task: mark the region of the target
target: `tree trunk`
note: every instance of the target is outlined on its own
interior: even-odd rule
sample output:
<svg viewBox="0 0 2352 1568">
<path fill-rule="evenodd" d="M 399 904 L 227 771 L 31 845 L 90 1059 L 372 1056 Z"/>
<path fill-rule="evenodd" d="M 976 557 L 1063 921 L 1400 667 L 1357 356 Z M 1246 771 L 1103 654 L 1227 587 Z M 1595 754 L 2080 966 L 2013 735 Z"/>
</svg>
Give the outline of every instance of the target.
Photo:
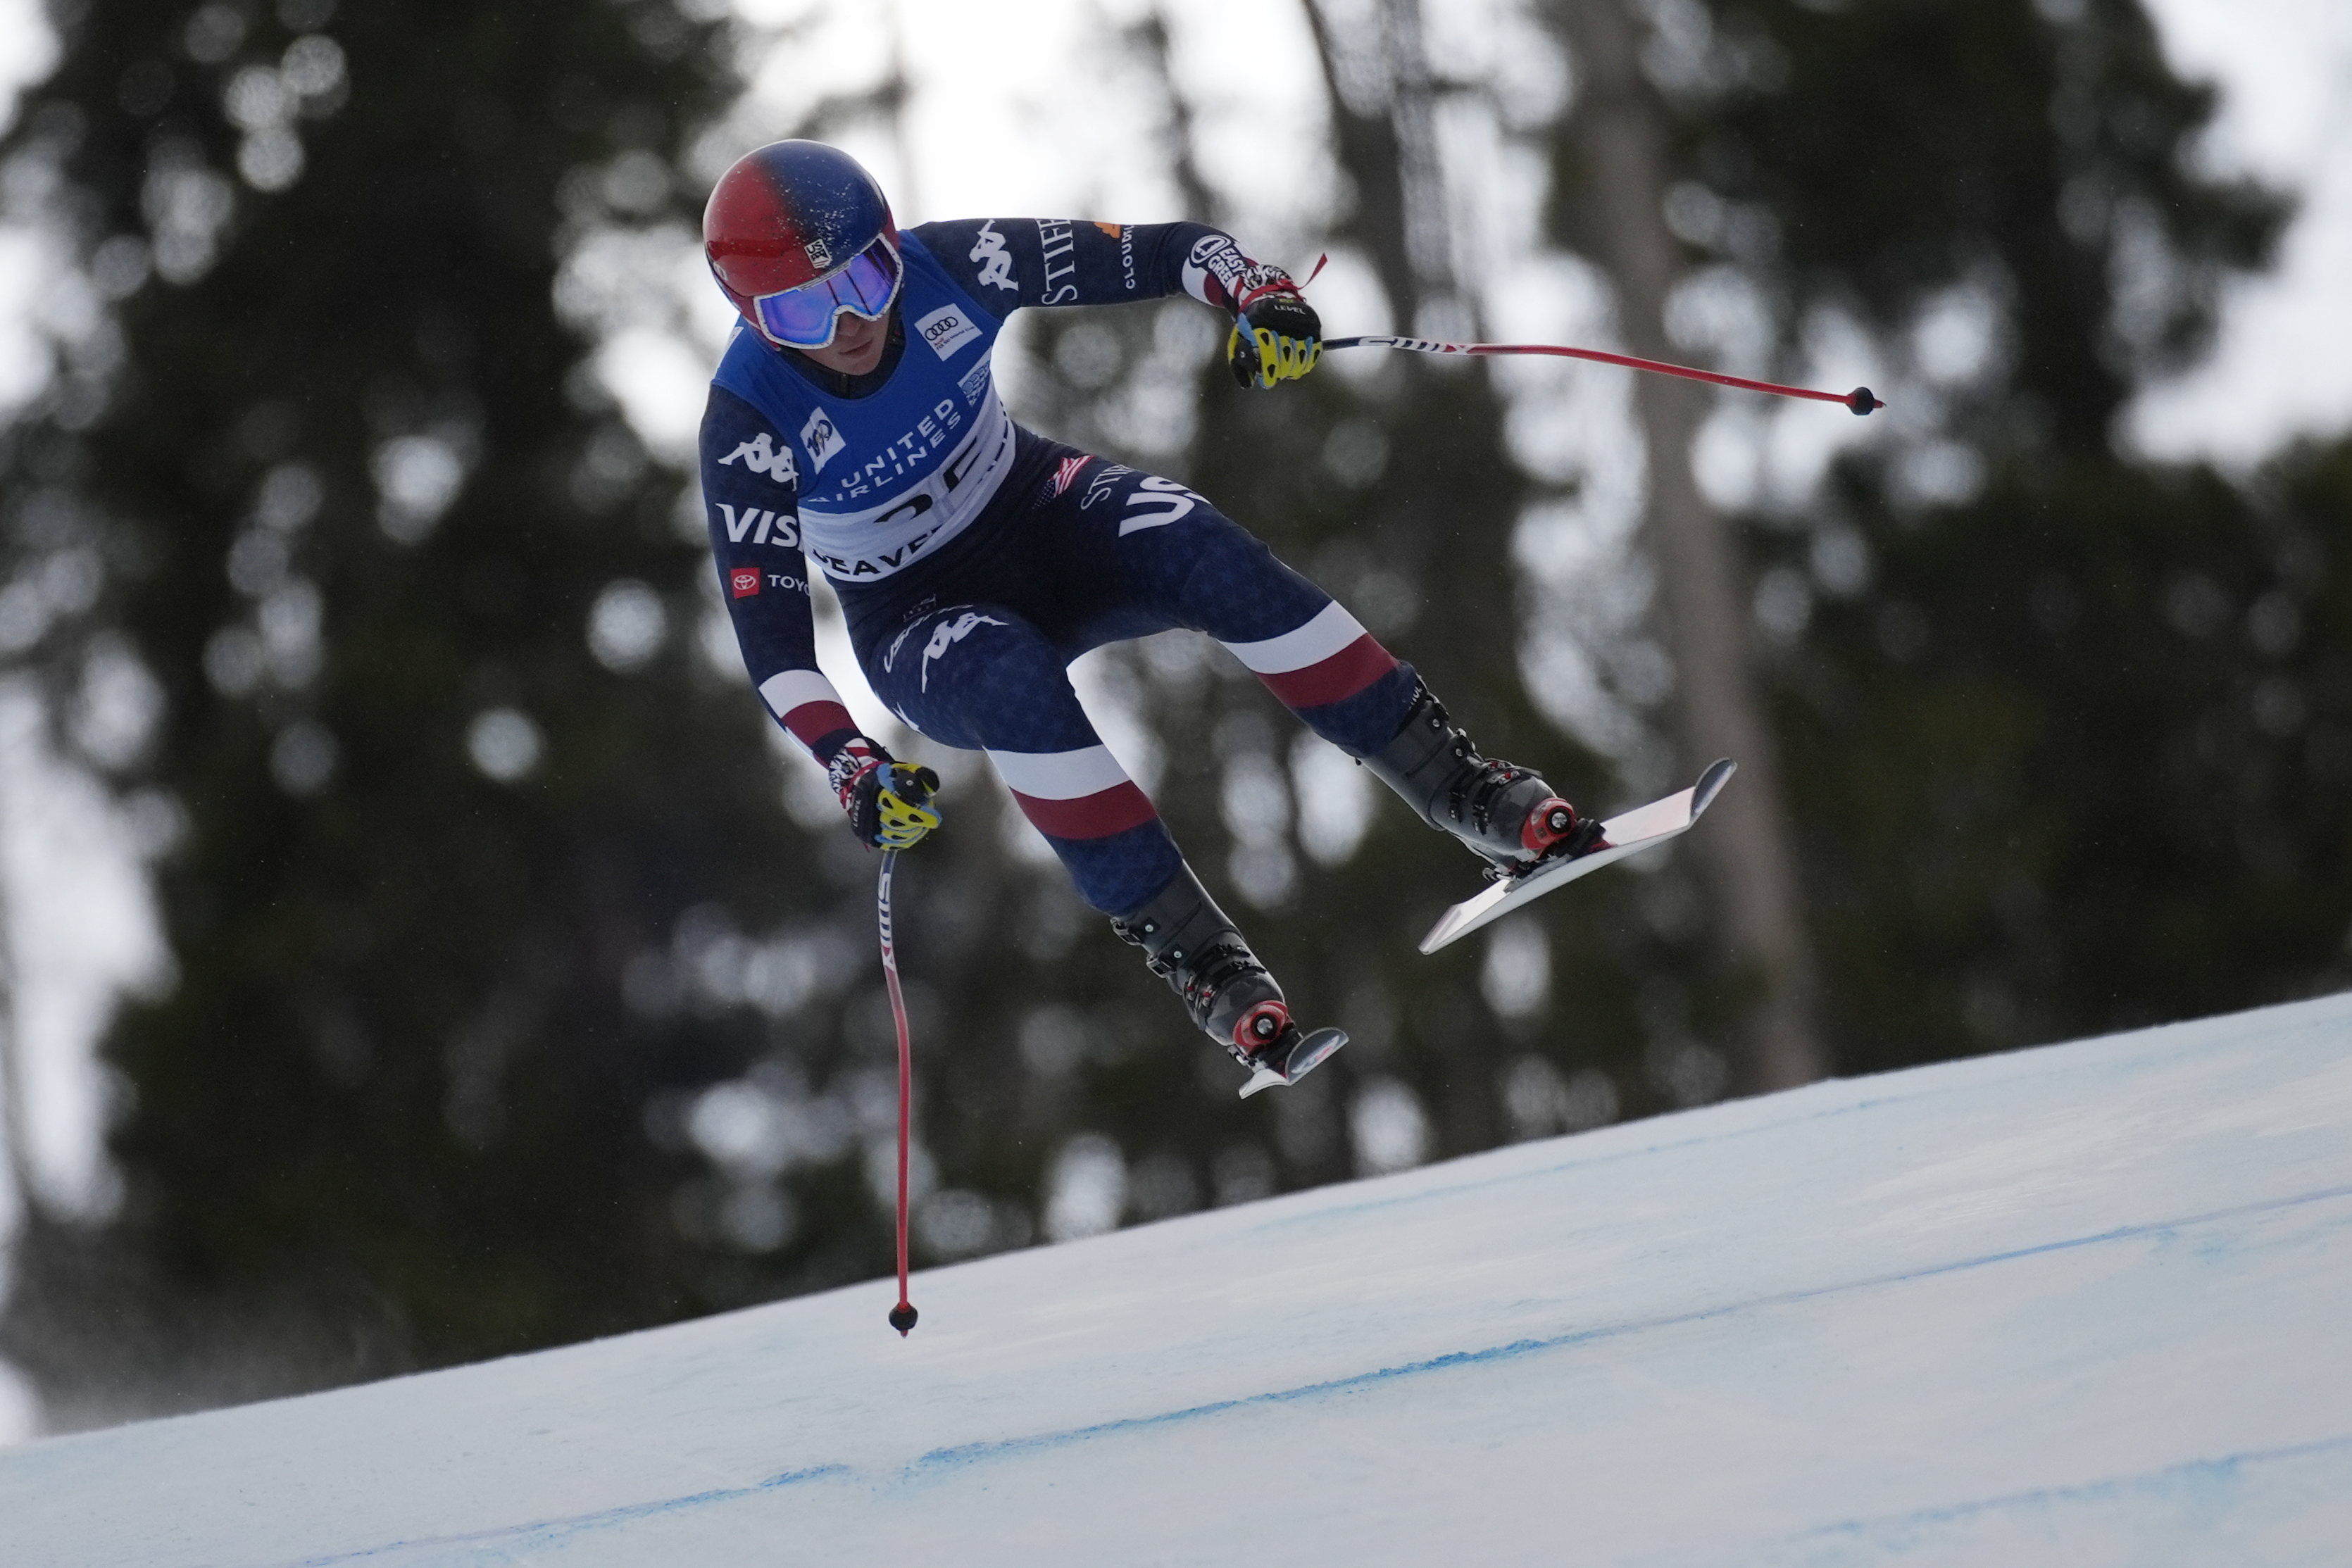
<svg viewBox="0 0 2352 1568">
<path fill-rule="evenodd" d="M 1317 44 L 1318 60 L 1330 102 L 1335 148 L 1340 166 L 1355 185 L 1355 204 L 1346 230 L 1365 247 L 1390 301 L 1395 331 L 1412 331 L 1423 293 L 1423 267 L 1412 240 L 1413 205 L 1428 204 L 1429 191 L 1412 189 L 1406 169 L 1407 159 L 1398 124 L 1398 78 L 1402 73 L 1392 29 L 1384 19 L 1381 41 L 1387 90 L 1383 102 L 1350 102 L 1339 54 L 1342 46 L 1315 0 L 1303 0 L 1302 7 Z"/>
<path fill-rule="evenodd" d="M 1635 375 L 1636 406 L 1650 459 L 1646 539 L 1662 581 L 1664 632 L 1676 672 L 1675 721 L 1685 772 L 1724 754 L 1737 758 L 1741 771 L 1691 841 L 1700 856 L 1730 958 L 1758 985 L 1735 1072 L 1743 1087 L 1758 1092 L 1812 1081 L 1827 1071 L 1814 1018 L 1815 980 L 1773 737 L 1750 663 L 1748 617 L 1735 544 L 1696 486 L 1688 458 L 1707 395 L 1692 383 L 1656 375 Z M 1616 281 L 1621 330 L 1632 353 L 1671 359 L 1664 310 L 1681 260 L 1662 213 L 1670 176 L 1662 110 L 1639 68 L 1637 30 L 1619 0 L 1566 0 L 1557 7 L 1579 64 L 1582 99 L 1574 112 L 1603 233 L 1604 261 Z"/>
<path fill-rule="evenodd" d="M 12 973 L 7 969 L 5 951 L 0 951 L 0 1144 L 5 1144 L 5 1157 L 1 1162 L 20 1202 L 28 1212 L 36 1201 L 29 1144 L 29 1118 L 25 1108 L 26 1077 L 22 1063 Z M 5 904 L 0 904 L 0 915 L 5 915 Z M 0 1245 L 5 1245 L 5 1235 L 0 1233 Z"/>
<path fill-rule="evenodd" d="M 14 1186 L 26 1223 L 30 1224 L 38 1197 L 34 1183 L 26 1070 L 22 1049 L 13 946 L 8 922 L 11 889 L 0 883 L 0 1144 L 5 1144 L 5 1157 L 0 1162 Z M 0 781 L 0 831 L 4 831 L 12 803 L 6 798 L 6 785 Z M 0 1231 L 0 1248 L 6 1246 L 5 1231 Z"/>
</svg>

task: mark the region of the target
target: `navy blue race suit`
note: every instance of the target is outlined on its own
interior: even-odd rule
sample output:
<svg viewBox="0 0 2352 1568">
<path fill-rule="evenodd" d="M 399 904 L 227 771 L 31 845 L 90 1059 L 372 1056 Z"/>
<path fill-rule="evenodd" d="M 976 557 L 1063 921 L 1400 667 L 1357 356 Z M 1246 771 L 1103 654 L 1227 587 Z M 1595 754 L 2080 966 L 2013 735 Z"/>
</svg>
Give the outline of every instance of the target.
<svg viewBox="0 0 2352 1568">
<path fill-rule="evenodd" d="M 1417 680 L 1341 607 L 1193 490 L 1045 439 L 1012 423 L 993 387 L 989 361 L 1001 325 L 1015 308 L 1157 299 L 1182 292 L 1230 313 L 1233 286 L 1255 265 L 1222 233 L 1194 223 L 1140 225 L 1001 218 L 926 224 L 900 234 L 904 278 L 882 361 L 868 375 L 844 377 L 739 327 L 714 379 L 700 435 L 701 476 L 718 572 L 750 674 L 774 716 L 824 766 L 856 734 L 836 691 L 816 667 L 807 572 L 813 560 L 838 592 L 859 664 L 876 693 L 911 729 L 941 745 L 983 750 L 1092 906 L 1115 916 L 1140 908 L 1173 878 L 1181 858 L 1152 806 L 1100 742 L 1067 680 L 1066 665 L 1093 647 L 1184 626 L 1222 642 L 1312 729 L 1352 752 L 1376 752 L 1395 736 Z"/>
</svg>

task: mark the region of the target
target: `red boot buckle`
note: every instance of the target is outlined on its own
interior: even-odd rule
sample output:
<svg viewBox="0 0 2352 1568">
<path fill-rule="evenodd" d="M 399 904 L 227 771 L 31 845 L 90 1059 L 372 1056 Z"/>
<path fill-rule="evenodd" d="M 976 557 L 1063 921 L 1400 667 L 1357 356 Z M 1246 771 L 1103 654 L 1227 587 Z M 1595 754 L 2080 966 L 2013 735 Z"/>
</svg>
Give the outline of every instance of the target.
<svg viewBox="0 0 2352 1568">
<path fill-rule="evenodd" d="M 1540 858 L 1554 846 L 1568 839 L 1576 831 L 1580 820 L 1574 808 L 1563 799 L 1551 797 L 1538 804 L 1528 814 L 1522 831 L 1522 844 L 1531 855 Z"/>
<path fill-rule="evenodd" d="M 1266 1000 L 1253 1006 L 1236 1023 L 1234 1043 L 1246 1055 L 1254 1055 L 1280 1038 L 1289 1020 L 1286 1005 L 1281 1000 Z"/>
</svg>

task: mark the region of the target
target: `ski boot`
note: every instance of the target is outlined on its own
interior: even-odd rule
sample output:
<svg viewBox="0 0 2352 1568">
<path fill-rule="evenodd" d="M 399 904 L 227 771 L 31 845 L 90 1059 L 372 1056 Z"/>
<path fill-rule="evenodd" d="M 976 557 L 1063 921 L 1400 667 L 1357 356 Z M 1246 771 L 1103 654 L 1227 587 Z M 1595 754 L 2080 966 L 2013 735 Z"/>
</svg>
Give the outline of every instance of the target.
<svg viewBox="0 0 2352 1568">
<path fill-rule="evenodd" d="M 1346 1042 L 1346 1034 L 1333 1028 L 1305 1032 L 1291 1019 L 1280 989 L 1234 925 L 1211 898 L 1188 866 L 1181 866 L 1167 886 L 1142 908 L 1111 922 L 1118 937 L 1143 949 L 1149 968 L 1169 981 L 1195 1024 L 1253 1073 L 1241 1092 L 1244 1098 L 1266 1087 L 1292 1083 Z"/>
<path fill-rule="evenodd" d="M 1402 726 L 1384 748 L 1359 759 L 1433 826 L 1452 834 L 1483 857 L 1496 878 L 1515 878 L 1542 861 L 1584 853 L 1600 841 L 1601 824 L 1583 817 L 1533 771 L 1482 757 L 1423 683 L 1417 685 Z"/>
</svg>

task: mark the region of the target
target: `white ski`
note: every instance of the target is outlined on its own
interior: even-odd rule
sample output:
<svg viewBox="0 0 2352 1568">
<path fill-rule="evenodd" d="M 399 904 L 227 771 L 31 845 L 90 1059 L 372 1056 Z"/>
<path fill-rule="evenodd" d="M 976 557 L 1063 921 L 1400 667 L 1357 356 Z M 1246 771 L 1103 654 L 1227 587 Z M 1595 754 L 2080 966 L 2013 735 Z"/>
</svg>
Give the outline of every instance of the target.
<svg viewBox="0 0 2352 1568">
<path fill-rule="evenodd" d="M 1239 1090 L 1240 1097 L 1249 1097 L 1266 1088 L 1293 1084 L 1349 1041 L 1346 1032 L 1335 1028 L 1323 1028 L 1304 1034 L 1293 1043 L 1278 1067 L 1262 1061 L 1254 1067 L 1250 1080 Z"/>
<path fill-rule="evenodd" d="M 1530 901 L 1619 860 L 1661 844 L 1689 830 L 1736 770 L 1736 762 L 1725 758 L 1708 767 L 1695 786 L 1605 821 L 1601 841 L 1592 850 L 1576 857 L 1542 863 L 1525 875 L 1500 882 L 1447 910 L 1419 945 L 1422 954 L 1429 954 Z"/>
</svg>

